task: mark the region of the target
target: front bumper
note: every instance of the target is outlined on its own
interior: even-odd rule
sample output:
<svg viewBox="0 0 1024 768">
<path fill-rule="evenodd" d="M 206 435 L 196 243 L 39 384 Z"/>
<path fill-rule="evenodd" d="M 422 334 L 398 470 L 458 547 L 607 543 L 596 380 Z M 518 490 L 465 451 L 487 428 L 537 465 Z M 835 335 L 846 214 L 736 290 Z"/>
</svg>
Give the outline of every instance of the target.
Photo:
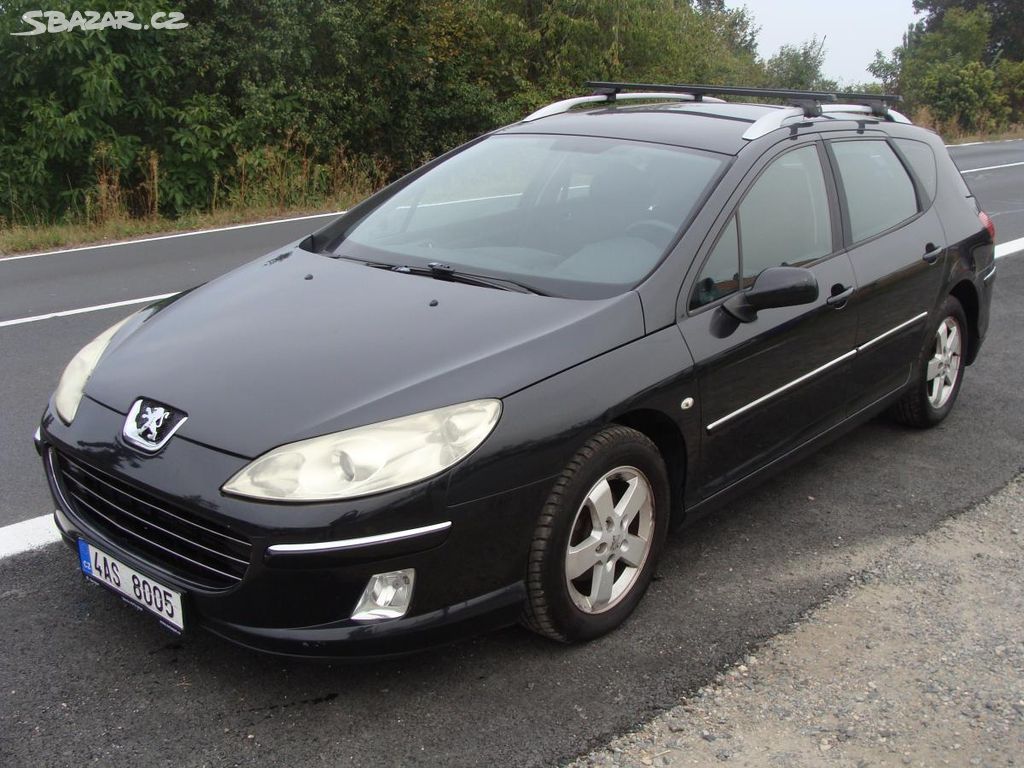
<svg viewBox="0 0 1024 768">
<path fill-rule="evenodd" d="M 411 651 L 516 622 L 524 596 L 523 575 L 533 522 L 551 483 L 545 480 L 482 499 L 448 506 L 446 475 L 409 488 L 369 498 L 329 504 L 284 505 L 252 502 L 221 495 L 218 487 L 248 461 L 177 437 L 157 456 L 142 456 L 122 444 L 118 436 L 125 416 L 85 398 L 70 429 L 47 411 L 38 441 L 57 508 L 56 521 L 66 541 L 74 547 L 81 537 L 185 595 L 186 629 L 199 626 L 243 646 L 279 654 L 316 657 L 385 656 Z M 202 579 L 146 545 L 134 532 L 121 530 L 90 510 L 69 489 L 60 465 L 61 457 L 121 489 L 137 490 L 147 513 L 159 507 L 249 543 L 246 563 L 235 581 Z M 403 617 L 365 624 L 348 618 L 372 574 L 415 567 L 416 587 L 409 612 Z M 423 534 L 395 540 L 386 534 L 426 528 Z M 359 544 L 349 547 L 294 546 L 339 541 Z"/>
</svg>

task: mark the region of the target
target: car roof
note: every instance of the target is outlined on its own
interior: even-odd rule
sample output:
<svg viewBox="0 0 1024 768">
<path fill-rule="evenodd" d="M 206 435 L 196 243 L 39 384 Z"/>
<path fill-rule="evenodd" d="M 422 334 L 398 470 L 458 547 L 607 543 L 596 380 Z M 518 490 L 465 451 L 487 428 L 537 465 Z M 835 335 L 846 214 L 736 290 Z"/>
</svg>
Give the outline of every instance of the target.
<svg viewBox="0 0 1024 768">
<path fill-rule="evenodd" d="M 746 142 L 741 138 L 744 131 L 771 108 L 765 105 L 683 102 L 623 106 L 617 105 L 602 106 L 598 108 L 573 110 L 526 122 L 517 123 L 504 129 L 504 133 L 536 133 L 595 136 L 619 139 L 644 141 L 696 148 L 732 155 L 738 152 Z"/>
<path fill-rule="evenodd" d="M 597 108 L 573 109 L 520 122 L 501 129 L 499 133 L 582 135 L 660 143 L 735 155 L 751 142 L 744 135 L 759 120 L 773 114 L 780 118 L 780 124 L 770 126 L 771 130 L 782 126 L 781 120 L 792 109 L 780 105 L 710 101 L 679 101 L 649 104 L 602 104 Z M 887 121 L 869 115 L 828 112 L 821 117 L 801 119 L 801 125 L 811 129 L 841 122 L 863 123 L 866 119 L 884 126 Z M 816 123 L 815 127 L 807 126 L 808 122 Z"/>
</svg>

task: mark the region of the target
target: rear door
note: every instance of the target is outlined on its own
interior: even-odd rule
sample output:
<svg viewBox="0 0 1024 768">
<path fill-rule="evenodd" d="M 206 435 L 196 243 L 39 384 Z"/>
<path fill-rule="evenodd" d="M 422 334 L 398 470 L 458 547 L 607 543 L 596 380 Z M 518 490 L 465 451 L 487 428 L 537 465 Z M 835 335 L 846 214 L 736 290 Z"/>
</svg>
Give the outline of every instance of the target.
<svg viewBox="0 0 1024 768">
<path fill-rule="evenodd" d="M 704 262 L 685 295 L 685 315 L 679 326 L 696 362 L 699 384 L 702 433 L 700 464 L 695 473 L 694 502 L 712 495 L 844 419 L 849 392 L 848 379 L 856 328 L 856 314 L 846 306 L 855 286 L 850 260 L 842 250 L 836 193 L 822 142 L 809 137 L 797 142 L 785 141 L 759 161 L 722 214 L 699 259 Z M 813 304 L 762 310 L 751 324 L 735 322 L 720 304 L 736 292 L 748 289 L 762 269 L 782 265 L 808 267 L 817 279 L 820 297 Z"/>
<path fill-rule="evenodd" d="M 905 385 L 923 341 L 929 311 L 935 306 L 947 267 L 945 234 L 933 204 L 935 193 L 935 159 L 928 144 L 905 139 L 891 141 L 883 134 L 850 133 L 826 141 L 838 182 L 845 240 L 858 286 L 854 304 L 860 319 L 856 337 L 857 352 L 851 376 L 851 411 L 862 410 Z"/>
</svg>

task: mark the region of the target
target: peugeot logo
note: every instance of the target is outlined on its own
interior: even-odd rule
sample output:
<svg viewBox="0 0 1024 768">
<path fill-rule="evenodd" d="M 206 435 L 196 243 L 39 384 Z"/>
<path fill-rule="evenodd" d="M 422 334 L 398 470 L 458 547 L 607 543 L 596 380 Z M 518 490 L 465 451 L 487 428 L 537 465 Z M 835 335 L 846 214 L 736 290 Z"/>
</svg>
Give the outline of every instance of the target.
<svg viewBox="0 0 1024 768">
<path fill-rule="evenodd" d="M 148 453 L 154 453 L 160 450 L 187 419 L 187 415 L 155 401 L 144 398 L 135 401 L 126 418 L 122 433 L 124 440 L 134 447 Z"/>
</svg>

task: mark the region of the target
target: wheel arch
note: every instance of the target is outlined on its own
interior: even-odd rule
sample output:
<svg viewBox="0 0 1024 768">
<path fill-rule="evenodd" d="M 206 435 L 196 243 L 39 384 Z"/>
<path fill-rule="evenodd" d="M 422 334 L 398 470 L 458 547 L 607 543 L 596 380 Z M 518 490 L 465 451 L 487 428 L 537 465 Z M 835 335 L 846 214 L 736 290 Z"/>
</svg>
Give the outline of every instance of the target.
<svg viewBox="0 0 1024 768">
<path fill-rule="evenodd" d="M 970 280 L 964 279 L 955 285 L 950 292 L 950 295 L 957 299 L 963 308 L 968 324 L 967 353 L 965 357 L 965 364 L 970 365 L 976 359 L 979 347 L 980 333 L 979 324 L 980 302 L 977 290 Z"/>
<path fill-rule="evenodd" d="M 665 463 L 669 479 L 671 524 L 673 528 L 682 522 L 685 510 L 684 503 L 684 495 L 687 467 L 687 446 L 684 436 L 675 422 L 662 412 L 650 409 L 638 409 L 623 413 L 612 419 L 611 423 L 632 428 L 645 435 L 655 444 Z"/>
</svg>

